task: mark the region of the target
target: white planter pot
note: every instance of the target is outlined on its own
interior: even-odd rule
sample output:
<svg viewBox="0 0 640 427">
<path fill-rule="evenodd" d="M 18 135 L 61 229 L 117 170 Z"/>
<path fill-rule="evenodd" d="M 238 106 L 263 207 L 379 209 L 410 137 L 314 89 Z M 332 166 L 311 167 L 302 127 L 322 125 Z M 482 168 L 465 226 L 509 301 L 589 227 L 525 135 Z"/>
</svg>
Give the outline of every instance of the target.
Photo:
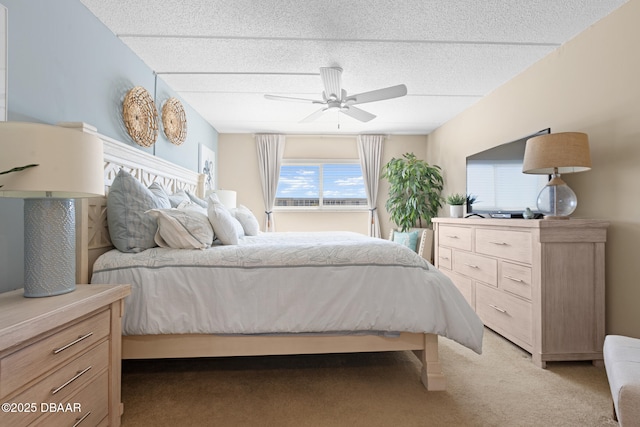
<svg viewBox="0 0 640 427">
<path fill-rule="evenodd" d="M 450 205 L 450 217 L 455 218 L 462 218 L 463 216 L 463 212 L 464 206 L 462 205 Z"/>
</svg>

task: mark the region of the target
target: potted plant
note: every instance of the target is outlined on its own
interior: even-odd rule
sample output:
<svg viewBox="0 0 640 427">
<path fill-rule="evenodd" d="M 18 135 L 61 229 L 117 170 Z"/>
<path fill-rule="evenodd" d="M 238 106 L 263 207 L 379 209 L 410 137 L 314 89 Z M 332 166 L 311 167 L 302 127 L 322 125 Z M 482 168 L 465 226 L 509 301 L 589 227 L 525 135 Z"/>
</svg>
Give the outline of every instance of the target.
<svg viewBox="0 0 640 427">
<path fill-rule="evenodd" d="M 466 199 L 466 210 L 467 214 L 473 213 L 472 212 L 473 210 L 472 205 L 476 202 L 477 198 L 478 197 L 472 194 L 467 194 Z"/>
<path fill-rule="evenodd" d="M 441 194 L 443 187 L 443 179 L 440 166 L 432 165 L 415 157 L 415 153 L 405 153 L 402 158 L 392 158 L 383 168 L 382 178 L 388 179 L 390 185 L 389 196 L 385 206 L 391 217 L 392 222 L 403 232 L 407 231 L 413 228 L 428 229 L 429 242 L 425 242 L 424 258 L 431 260 L 433 240 L 433 232 L 430 227 L 432 218 L 436 217 L 443 202 Z"/>
<path fill-rule="evenodd" d="M 453 193 L 446 197 L 446 201 L 450 206 L 450 216 L 456 218 L 460 218 L 463 216 L 463 212 L 464 206 L 467 200 L 464 194 L 457 193 Z"/>
</svg>

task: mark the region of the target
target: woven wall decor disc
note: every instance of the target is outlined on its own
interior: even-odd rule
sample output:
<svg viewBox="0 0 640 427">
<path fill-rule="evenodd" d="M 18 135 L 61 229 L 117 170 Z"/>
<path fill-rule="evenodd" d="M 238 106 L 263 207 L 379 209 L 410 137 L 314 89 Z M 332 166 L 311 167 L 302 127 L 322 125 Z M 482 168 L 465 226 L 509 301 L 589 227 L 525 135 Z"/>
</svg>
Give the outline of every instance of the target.
<svg viewBox="0 0 640 427">
<path fill-rule="evenodd" d="M 153 99 L 147 90 L 140 86 L 136 86 L 129 91 L 126 95 L 123 102 L 123 118 L 128 132 L 132 139 L 138 144 L 144 147 L 150 147 L 156 142 L 158 134 L 158 114 Z"/>
<path fill-rule="evenodd" d="M 162 108 L 162 121 L 165 135 L 174 145 L 181 145 L 186 140 L 187 132 L 187 123 L 184 109 L 181 103 L 178 99 L 171 97 L 165 103 Z"/>
</svg>

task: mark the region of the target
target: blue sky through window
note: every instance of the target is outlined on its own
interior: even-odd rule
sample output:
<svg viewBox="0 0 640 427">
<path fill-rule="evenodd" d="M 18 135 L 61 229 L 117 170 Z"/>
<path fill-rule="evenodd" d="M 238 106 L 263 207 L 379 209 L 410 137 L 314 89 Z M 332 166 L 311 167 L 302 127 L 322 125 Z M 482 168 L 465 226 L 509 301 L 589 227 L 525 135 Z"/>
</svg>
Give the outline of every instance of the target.
<svg viewBox="0 0 640 427">
<path fill-rule="evenodd" d="M 337 198 L 341 199 L 348 198 L 366 198 L 363 179 L 360 164 L 327 164 L 320 165 L 282 165 L 276 198 L 318 198 L 321 190 L 320 180 L 321 174 L 323 180 L 322 184 L 323 198 L 332 199 Z"/>
</svg>

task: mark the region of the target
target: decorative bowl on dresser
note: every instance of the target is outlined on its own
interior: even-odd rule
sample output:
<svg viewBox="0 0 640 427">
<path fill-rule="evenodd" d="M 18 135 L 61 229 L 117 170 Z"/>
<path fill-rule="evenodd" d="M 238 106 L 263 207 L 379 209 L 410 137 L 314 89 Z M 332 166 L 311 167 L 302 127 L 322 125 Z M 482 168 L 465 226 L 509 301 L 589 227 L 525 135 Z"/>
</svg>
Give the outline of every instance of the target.
<svg viewBox="0 0 640 427">
<path fill-rule="evenodd" d="M 2 406 L 0 425 L 7 426 L 41 425 L 46 426 L 119 426 L 123 408 L 121 401 L 121 318 L 124 298 L 130 294 L 130 285 L 78 285 L 74 292 L 47 298 L 24 298 L 22 289 L 0 294 L 0 398 Z"/>
<path fill-rule="evenodd" d="M 604 360 L 602 352 L 605 334 L 605 247 L 608 221 L 583 219 L 555 220 L 468 218 L 434 218 L 435 246 L 434 264 L 452 280 L 488 328 L 495 331 L 532 354 L 532 362 L 543 369 L 549 361 L 589 360 L 600 366 Z"/>
</svg>

